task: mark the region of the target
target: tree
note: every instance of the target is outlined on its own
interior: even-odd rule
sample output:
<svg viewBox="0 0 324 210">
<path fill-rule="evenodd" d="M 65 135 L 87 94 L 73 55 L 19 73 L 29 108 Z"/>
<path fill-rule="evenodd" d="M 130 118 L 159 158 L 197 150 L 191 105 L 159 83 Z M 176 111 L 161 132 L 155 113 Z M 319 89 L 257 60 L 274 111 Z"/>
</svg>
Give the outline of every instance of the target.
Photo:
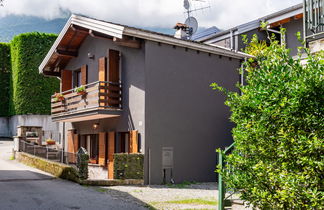
<svg viewBox="0 0 324 210">
<path fill-rule="evenodd" d="M 252 54 L 254 49 L 255 58 L 250 59 L 243 64 L 245 71 L 245 86 L 238 86 L 242 94 L 230 92 L 214 83 L 210 86 L 214 89 L 222 91 L 228 97 L 225 104 L 231 108 L 231 119 L 237 126 L 232 130 L 236 149 L 227 157 L 228 167 L 232 169 L 230 173 L 225 170 L 219 172 L 223 174 L 227 186 L 231 188 L 240 189 L 242 199 L 261 209 L 321 209 L 324 205 L 324 169 L 324 147 L 323 143 L 324 135 L 324 70 L 323 55 L 311 55 L 308 49 L 301 48 L 298 50 L 304 50 L 307 55 L 307 63 L 303 65 L 301 61 L 301 54 L 295 61 L 289 54 L 289 50 L 271 37 L 269 47 L 255 47 L 260 43 L 255 35 L 247 49 Z"/>
</svg>

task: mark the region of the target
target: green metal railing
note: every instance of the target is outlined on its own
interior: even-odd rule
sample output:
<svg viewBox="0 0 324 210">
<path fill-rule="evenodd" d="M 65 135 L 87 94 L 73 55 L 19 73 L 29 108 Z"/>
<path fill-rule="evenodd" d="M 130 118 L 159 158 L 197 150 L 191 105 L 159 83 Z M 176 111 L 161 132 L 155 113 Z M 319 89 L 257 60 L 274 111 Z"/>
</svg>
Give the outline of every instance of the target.
<svg viewBox="0 0 324 210">
<path fill-rule="evenodd" d="M 304 37 L 306 41 L 310 39 L 315 39 L 319 36 L 320 36 L 324 35 L 324 0 L 303 0 L 304 8 Z"/>
<path fill-rule="evenodd" d="M 226 186 L 223 180 L 223 178 L 221 174 L 218 174 L 218 210 L 224 210 L 226 197 L 225 198 L 226 192 Z M 230 169 L 226 167 L 227 163 L 226 158 L 227 155 L 231 153 L 234 148 L 235 142 L 228 147 L 224 149 L 226 150 L 220 150 L 218 153 L 218 167 L 220 170 L 227 169 L 225 170 L 230 170 Z"/>
</svg>

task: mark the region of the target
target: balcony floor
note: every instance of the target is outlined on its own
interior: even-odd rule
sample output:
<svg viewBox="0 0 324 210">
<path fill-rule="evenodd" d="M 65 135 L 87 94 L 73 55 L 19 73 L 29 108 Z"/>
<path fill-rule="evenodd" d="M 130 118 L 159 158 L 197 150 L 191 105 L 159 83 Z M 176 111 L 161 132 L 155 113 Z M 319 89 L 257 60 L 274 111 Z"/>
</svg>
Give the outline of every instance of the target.
<svg viewBox="0 0 324 210">
<path fill-rule="evenodd" d="M 96 109 L 96 110 L 89 111 L 81 113 L 76 112 L 74 113 L 68 113 L 52 115 L 52 120 L 55 122 L 78 122 L 92 120 L 100 119 L 109 118 L 119 117 L 122 111 L 123 110 L 101 110 Z"/>
</svg>

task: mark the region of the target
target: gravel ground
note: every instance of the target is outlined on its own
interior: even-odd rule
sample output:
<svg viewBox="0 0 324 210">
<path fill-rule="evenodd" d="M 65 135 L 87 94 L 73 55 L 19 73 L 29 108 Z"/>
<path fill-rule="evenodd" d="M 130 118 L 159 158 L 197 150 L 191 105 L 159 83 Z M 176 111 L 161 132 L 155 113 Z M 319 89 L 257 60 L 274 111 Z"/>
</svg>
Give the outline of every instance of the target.
<svg viewBox="0 0 324 210">
<path fill-rule="evenodd" d="M 98 191 L 106 192 L 114 197 L 118 198 L 123 199 L 127 202 L 136 202 L 140 201 L 148 204 L 147 207 L 151 206 L 157 209 L 217 209 L 217 196 L 218 192 L 216 183 L 196 183 L 198 184 L 169 186 L 161 185 L 139 186 L 121 186 L 105 187 L 97 188 Z"/>
</svg>

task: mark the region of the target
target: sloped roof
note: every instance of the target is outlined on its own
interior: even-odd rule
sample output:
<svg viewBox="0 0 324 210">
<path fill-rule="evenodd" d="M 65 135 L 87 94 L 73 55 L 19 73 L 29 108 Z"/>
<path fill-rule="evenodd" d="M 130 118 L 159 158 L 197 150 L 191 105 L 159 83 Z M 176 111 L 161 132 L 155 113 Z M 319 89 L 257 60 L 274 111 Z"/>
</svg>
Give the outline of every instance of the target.
<svg viewBox="0 0 324 210">
<path fill-rule="evenodd" d="M 293 17 L 299 15 L 298 18 L 301 18 L 303 13 L 303 4 L 301 3 L 296 5 L 295 5 L 279 11 L 265 16 L 249 22 L 239 25 L 223 31 L 219 32 L 215 31 L 217 32 L 214 33 L 195 40 L 208 43 L 212 42 L 208 40 L 211 40 L 218 37 L 222 37 L 229 34 L 235 30 L 236 34 L 241 34 L 251 30 L 259 28 L 262 21 L 265 21 L 269 23 L 269 24 L 273 24 L 282 20 Z"/>
<path fill-rule="evenodd" d="M 108 38 L 114 38 L 121 39 L 126 36 L 168 44 L 187 48 L 209 53 L 221 55 L 241 59 L 253 56 L 240 52 L 235 52 L 226 48 L 216 46 L 212 46 L 195 41 L 178 39 L 170 35 L 150 31 L 124 25 L 109 22 L 92 18 L 85 16 L 73 14 L 67 22 L 66 24 L 39 67 L 40 72 L 48 75 L 59 76 L 59 69 L 65 66 L 71 58 L 77 56 L 78 49 L 87 36 L 92 33 L 97 33 Z"/>
</svg>

